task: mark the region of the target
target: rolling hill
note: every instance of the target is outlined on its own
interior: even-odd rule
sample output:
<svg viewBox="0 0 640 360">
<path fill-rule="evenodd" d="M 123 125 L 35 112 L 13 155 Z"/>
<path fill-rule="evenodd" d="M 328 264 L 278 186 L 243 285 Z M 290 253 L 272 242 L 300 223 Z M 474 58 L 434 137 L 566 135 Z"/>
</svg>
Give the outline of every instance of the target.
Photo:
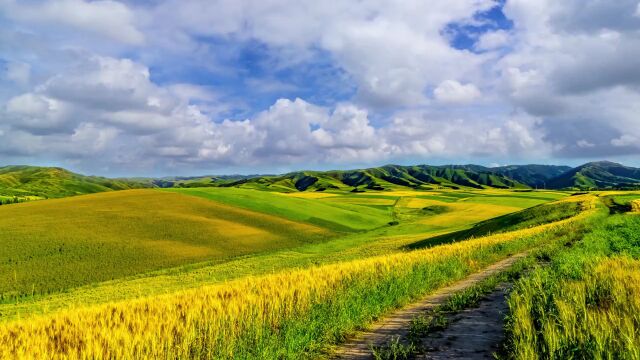
<svg viewBox="0 0 640 360">
<path fill-rule="evenodd" d="M 531 164 L 527 165 L 510 165 L 490 168 L 488 171 L 494 172 L 506 177 L 510 178 L 534 188 L 545 188 L 547 182 L 551 179 L 559 176 L 571 170 L 572 168 L 568 166 L 542 165 Z"/>
<path fill-rule="evenodd" d="M 0 196 L 15 197 L 60 198 L 75 195 L 136 188 L 152 187 L 152 184 L 140 181 L 121 179 L 112 179 L 101 177 L 85 176 L 57 167 L 11 166 L 0 167 Z"/>
<path fill-rule="evenodd" d="M 546 185 L 550 188 L 573 188 L 586 189 L 627 188 L 636 188 L 640 187 L 640 169 L 626 166 L 617 163 L 606 161 L 600 161 L 598 162 L 591 162 L 575 168 L 548 181 Z"/>
<path fill-rule="evenodd" d="M 440 188 L 458 189 L 463 188 L 476 188 L 520 189 L 537 188 L 560 189 L 587 189 L 636 188 L 640 186 L 640 169 L 606 161 L 589 163 L 573 168 L 567 166 L 545 165 L 511 165 L 491 168 L 477 165 L 452 165 L 434 166 L 426 165 L 406 166 L 390 165 L 359 170 L 333 171 L 311 171 L 297 172 L 276 176 L 255 176 L 237 180 L 230 179 L 212 182 L 210 186 L 233 187 L 241 187 L 272 191 L 288 192 L 293 191 L 355 190 L 384 190 L 396 187 L 406 187 L 426 190 Z"/>
<path fill-rule="evenodd" d="M 313 171 L 296 172 L 278 176 L 263 176 L 215 184 L 219 186 L 228 187 L 236 186 L 266 190 L 281 191 L 304 191 L 308 190 L 321 191 L 332 189 L 341 189 L 346 190 L 357 189 L 382 190 L 399 186 L 404 187 L 425 189 L 442 188 L 458 189 L 462 187 L 479 189 L 486 188 L 528 188 L 527 185 L 489 170 L 464 168 L 459 166 L 433 166 L 425 165 L 409 166 L 387 165 L 386 166 L 357 170 L 335 171 L 327 171 L 323 172 Z"/>
<path fill-rule="evenodd" d="M 227 205 L 201 198 L 165 191 L 138 189 L 94 194 L 42 201 L 37 201 L 0 207 L 0 302 L 3 296 L 49 292 L 200 261 L 221 261 L 236 256 L 290 247 L 323 240 L 336 234 L 331 230 L 315 225 Z"/>
<path fill-rule="evenodd" d="M 436 189 L 481 189 L 485 188 L 512 189 L 546 188 L 551 189 L 587 189 L 632 188 L 640 186 L 640 169 L 625 166 L 611 162 L 604 161 L 588 163 L 573 169 L 567 166 L 543 165 L 511 165 L 491 168 L 477 165 L 447 165 L 439 166 L 421 165 L 409 166 L 389 165 L 364 169 L 324 171 L 302 171 L 279 175 L 242 175 L 113 179 L 93 176 L 86 176 L 55 167 L 11 166 L 0 167 L 0 201 L 16 197 L 26 199 L 33 198 L 56 198 L 115 190 L 143 188 L 176 188 L 231 187 L 277 192 L 325 191 L 329 190 L 350 191 L 387 190 L 406 188 L 427 190 Z"/>
</svg>

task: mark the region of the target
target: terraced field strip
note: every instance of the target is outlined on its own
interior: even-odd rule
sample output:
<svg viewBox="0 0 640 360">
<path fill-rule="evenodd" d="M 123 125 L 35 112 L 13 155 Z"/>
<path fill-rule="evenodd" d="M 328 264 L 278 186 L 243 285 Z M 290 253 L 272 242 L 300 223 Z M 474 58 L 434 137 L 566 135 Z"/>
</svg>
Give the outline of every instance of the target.
<svg viewBox="0 0 640 360">
<path fill-rule="evenodd" d="M 636 200 L 631 202 L 631 206 L 632 212 L 636 213 L 640 213 L 640 200 Z"/>
<path fill-rule="evenodd" d="M 373 358 L 371 347 L 383 346 L 389 343 L 395 337 L 406 338 L 409 332 L 411 320 L 424 313 L 440 305 L 444 304 L 447 299 L 453 295 L 474 285 L 481 281 L 510 267 L 517 261 L 526 256 L 528 252 L 524 252 L 512 256 L 496 263 L 454 284 L 439 290 L 429 295 L 420 301 L 409 305 L 406 307 L 395 312 L 374 325 L 370 330 L 359 334 L 341 348 L 335 352 L 335 359 L 369 359 Z"/>
</svg>

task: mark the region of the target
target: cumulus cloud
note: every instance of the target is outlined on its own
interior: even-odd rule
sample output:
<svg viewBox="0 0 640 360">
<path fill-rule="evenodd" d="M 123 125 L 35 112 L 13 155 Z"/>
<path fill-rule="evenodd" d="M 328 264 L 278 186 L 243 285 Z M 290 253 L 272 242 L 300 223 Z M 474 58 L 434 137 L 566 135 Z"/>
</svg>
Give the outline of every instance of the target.
<svg viewBox="0 0 640 360">
<path fill-rule="evenodd" d="M 88 2 L 83 0 L 54 0 L 33 4 L 11 0 L 1 0 L 0 7 L 9 18 L 29 23 L 66 26 L 75 30 L 90 32 L 130 44 L 141 44 L 144 40 L 144 35 L 134 26 L 134 15 L 128 7 L 120 2 L 108 0 L 104 0 Z"/>
<path fill-rule="evenodd" d="M 357 84 L 359 100 L 369 106 L 383 107 L 394 106 L 412 106 L 426 101 L 425 91 L 428 86 L 434 86 L 449 78 L 471 76 L 480 60 L 471 53 L 452 48 L 440 30 L 449 23 L 469 19 L 476 13 L 496 5 L 492 0 L 471 0 L 452 2 L 444 0 L 430 1 L 408 0 L 391 4 L 383 1 L 360 2 L 350 1 L 335 3 L 279 0 L 261 1 L 218 1 L 216 6 L 205 0 L 166 1 L 150 11 L 146 16 L 161 20 L 164 25 L 158 32 L 171 33 L 178 45 L 171 42 L 171 46 L 188 46 L 192 35 L 236 36 L 242 39 L 257 39 L 284 53 L 285 61 L 291 61 L 291 53 L 312 56 L 314 49 L 328 51 L 342 68 L 346 70 Z"/>
<path fill-rule="evenodd" d="M 437 100 L 444 103 L 469 103 L 481 97 L 481 94 L 477 87 L 473 84 L 462 84 L 454 80 L 446 80 L 439 85 L 434 91 L 434 95 Z"/>
<path fill-rule="evenodd" d="M 511 41 L 511 35 L 508 31 L 499 29 L 499 30 L 488 32 L 481 35 L 478 40 L 475 46 L 476 50 L 484 51 L 493 50 L 499 49 L 508 45 Z"/>
<path fill-rule="evenodd" d="M 636 137 L 637 136 L 629 135 L 626 134 L 611 140 L 611 144 L 614 146 L 619 147 L 623 147 L 630 146 L 639 147 L 640 145 L 640 138 Z"/>
<path fill-rule="evenodd" d="M 637 34 L 640 29 L 640 19 L 632 17 L 638 2 L 629 0 L 610 2 L 596 0 L 559 2 L 512 0 L 505 5 L 504 12 L 514 21 L 515 27 L 514 35 L 515 49 L 503 57 L 498 64 L 501 74 L 503 90 L 514 104 L 541 119 L 541 127 L 556 150 L 556 155 L 576 157 L 595 156 L 609 156 L 633 151 L 628 147 L 614 146 L 625 142 L 620 140 L 635 136 L 640 125 L 640 120 L 637 116 L 640 77 L 632 59 L 640 57 L 640 39 Z"/>
<path fill-rule="evenodd" d="M 411 159 L 489 159 L 507 162 L 514 157 L 532 158 L 634 155 L 640 150 L 640 74 L 633 59 L 640 58 L 640 20 L 637 0 L 605 1 L 509 0 L 502 9 L 514 27 L 502 28 L 476 15 L 504 3 L 491 0 L 438 1 L 345 1 L 335 3 L 285 0 L 243 1 L 170 0 L 135 3 L 131 2 L 70 0 L 32 1 L 0 0 L 0 10 L 8 25 L 0 29 L 0 62 L 4 71 L 0 77 L 0 155 L 5 159 L 45 157 L 91 169 L 97 166 L 153 172 L 159 169 L 268 168 L 278 166 L 293 168 L 318 164 L 359 164 Z M 452 45 L 453 38 L 447 32 L 451 24 L 482 25 L 467 48 Z M 318 82 L 307 83 L 315 75 Z"/>
<path fill-rule="evenodd" d="M 196 167 L 213 164 L 232 167 L 268 165 L 358 163 L 401 158 L 408 155 L 451 156 L 459 152 L 482 154 L 510 153 L 528 151 L 541 143 L 530 126 L 524 126 L 512 119 L 505 123 L 460 118 L 453 121 L 423 112 L 416 113 L 408 112 L 376 127 L 372 123 L 367 110 L 351 103 L 341 103 L 334 107 L 319 106 L 300 99 L 280 99 L 267 109 L 248 119 L 231 119 L 215 122 L 191 100 L 216 100 L 206 89 L 182 85 L 159 86 L 151 81 L 148 68 L 131 60 L 100 57 L 91 57 L 65 73 L 56 75 L 35 87 L 34 91 L 22 94 L 10 99 L 2 115 L 6 121 L 3 130 L 18 140 L 0 147 L 0 153 L 30 155 L 42 152 L 63 157 L 83 166 L 108 165 L 146 167 L 182 167 L 191 165 Z"/>
</svg>

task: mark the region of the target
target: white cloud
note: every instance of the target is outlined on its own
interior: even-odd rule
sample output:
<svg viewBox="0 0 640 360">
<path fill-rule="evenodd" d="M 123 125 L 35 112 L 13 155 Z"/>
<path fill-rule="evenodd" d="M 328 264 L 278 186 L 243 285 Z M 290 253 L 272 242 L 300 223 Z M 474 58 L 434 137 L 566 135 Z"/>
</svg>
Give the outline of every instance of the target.
<svg viewBox="0 0 640 360">
<path fill-rule="evenodd" d="M 476 50 L 485 51 L 498 49 L 508 45 L 511 41 L 511 36 L 509 32 L 504 30 L 498 30 L 496 31 L 488 32 L 481 35 L 478 40 L 475 46 Z"/>
<path fill-rule="evenodd" d="M 513 50 L 503 57 L 495 67 L 501 72 L 502 90 L 515 105 L 540 118 L 540 126 L 556 150 L 556 155 L 581 157 L 622 155 L 631 151 L 629 147 L 620 145 L 631 136 L 636 136 L 640 127 L 637 102 L 640 97 L 640 76 L 632 59 L 640 58 L 640 38 L 636 35 L 640 28 L 640 20 L 631 16 L 638 4 L 636 0 L 625 0 L 609 2 L 595 0 L 583 1 L 571 0 L 562 2 L 511 0 L 505 6 L 505 14 L 514 21 Z"/>
<path fill-rule="evenodd" d="M 468 84 L 462 84 L 454 80 L 446 80 L 439 85 L 434 91 L 435 98 L 438 102 L 460 104 L 469 103 L 481 97 L 481 93 L 475 85 L 470 83 Z"/>
<path fill-rule="evenodd" d="M 195 50 L 200 45 L 191 43 L 191 35 L 233 36 L 243 39 L 256 39 L 270 46 L 273 51 L 282 55 L 280 61 L 284 63 L 313 58 L 314 50 L 328 51 L 340 67 L 346 70 L 357 85 L 359 101 L 371 107 L 404 106 L 422 105 L 426 102 L 425 89 L 448 79 L 473 77 L 482 61 L 481 57 L 451 47 L 442 32 L 443 27 L 451 22 L 469 20 L 476 12 L 496 5 L 492 0 L 469 0 L 453 2 L 445 0 L 429 1 L 410 0 L 391 3 L 380 1 L 361 2 L 349 1 L 334 3 L 311 1 L 270 0 L 266 1 L 218 1 L 213 12 L 211 2 L 202 0 L 165 1 L 144 16 L 163 25 L 155 27 L 149 24 L 151 32 L 159 32 L 158 36 L 150 36 L 150 40 L 171 38 L 175 41 L 165 45 L 174 48 L 193 46 Z"/>
<path fill-rule="evenodd" d="M 213 122 L 199 106 L 189 103 L 194 99 L 215 101 L 215 97 L 205 89 L 181 84 L 162 87 L 152 82 L 147 67 L 130 60 L 99 57 L 90 57 L 65 73 L 58 74 L 29 92 L 12 98 L 1 116 L 10 120 L 1 130 L 8 133 L 12 139 L 18 139 L 0 147 L 0 152 L 22 154 L 44 153 L 71 161 L 78 166 L 111 166 L 144 168 L 200 166 L 271 166 L 303 164 L 363 163 L 416 155 L 429 156 L 452 156 L 458 153 L 486 154 L 489 148 L 496 153 L 508 154 L 528 151 L 543 144 L 530 125 L 522 125 L 514 119 L 503 123 L 494 120 L 480 121 L 470 117 L 453 121 L 423 112 L 407 113 L 377 127 L 373 127 L 367 110 L 351 103 L 342 103 L 333 108 L 318 106 L 301 99 L 279 99 L 269 108 L 250 119 Z"/>
<path fill-rule="evenodd" d="M 640 138 L 639 138 L 635 136 L 626 134 L 611 140 L 611 144 L 614 146 L 619 147 L 624 147 L 629 146 L 640 147 Z"/>
<path fill-rule="evenodd" d="M 582 140 L 578 140 L 576 144 L 577 144 L 578 147 L 583 148 L 591 148 L 595 146 L 596 145 L 584 139 L 580 139 Z"/>
<path fill-rule="evenodd" d="M 1 0 L 0 7 L 8 17 L 16 20 L 38 24 L 67 26 L 73 29 L 89 32 L 105 36 L 109 38 L 129 44 L 141 44 L 144 40 L 144 35 L 134 26 L 134 15 L 128 7 L 120 2 L 108 0 L 103 0 L 87 2 L 83 0 L 52 0 L 33 5 L 13 0 Z"/>
<path fill-rule="evenodd" d="M 404 0 L 391 3 L 379 0 L 330 2 L 278 0 L 179 0 L 136 3 L 109 1 L 56 0 L 41 2 L 0 1 L 0 8 L 9 24 L 0 31 L 0 55 L 7 71 L 0 78 L 0 132 L 5 140 L 0 148 L 4 157 L 43 154 L 89 166 L 97 161 L 107 166 L 155 167 L 206 166 L 252 167 L 374 162 L 421 157 L 493 157 L 541 157 L 637 154 L 640 135 L 640 74 L 633 59 L 640 58 L 638 0 L 602 1 L 508 0 L 503 11 L 514 24 L 513 30 L 495 29 L 480 35 L 473 49 L 462 50 L 451 47 L 446 28 L 450 23 L 475 24 L 474 14 L 496 5 L 492 0 L 436 1 Z M 322 75 L 324 89 L 306 88 L 305 79 L 278 77 L 293 68 L 301 78 L 326 66 L 341 74 Z M 261 60 L 245 68 L 233 67 L 246 60 L 244 51 L 257 51 Z M 240 86 L 226 87 L 235 81 L 251 91 L 245 94 Z M 272 105 L 267 108 L 250 108 L 255 103 Z M 230 44 L 225 48 L 211 45 L 217 41 Z"/>
</svg>

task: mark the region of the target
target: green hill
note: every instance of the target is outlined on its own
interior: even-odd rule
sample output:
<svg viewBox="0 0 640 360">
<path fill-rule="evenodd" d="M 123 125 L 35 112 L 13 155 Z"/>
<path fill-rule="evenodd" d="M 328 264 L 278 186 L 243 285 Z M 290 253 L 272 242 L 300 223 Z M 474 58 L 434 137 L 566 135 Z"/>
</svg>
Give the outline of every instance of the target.
<svg viewBox="0 0 640 360">
<path fill-rule="evenodd" d="M 219 182 L 211 185 L 226 187 L 241 187 L 277 191 L 321 191 L 335 189 L 347 190 L 356 189 L 382 190 L 397 187 L 404 187 L 425 189 L 442 188 L 474 188 L 478 189 L 487 188 L 528 188 L 527 185 L 504 176 L 487 170 L 476 170 L 459 166 L 433 166 L 425 165 L 409 166 L 387 165 L 385 166 L 358 170 L 330 171 L 321 172 L 315 171 L 296 172 L 277 176 L 267 176 L 248 178 L 234 181 Z"/>
<path fill-rule="evenodd" d="M 291 247 L 324 240 L 335 235 L 332 231 L 322 227 L 295 221 L 174 192 L 141 189 L 96 194 L 32 202 L 0 207 L 0 302 L 8 295 L 22 295 L 34 293 L 45 293 L 101 281 L 109 280 L 154 270 L 202 261 L 222 261 L 236 256 Z"/>
<path fill-rule="evenodd" d="M 573 188 L 578 189 L 637 188 L 640 184 L 640 169 L 625 166 L 610 162 L 592 162 L 573 169 L 566 166 L 542 165 L 511 165 L 491 168 L 477 165 L 445 165 L 441 166 L 421 165 L 409 166 L 389 165 L 364 169 L 323 171 L 302 171 L 279 175 L 219 175 L 184 177 L 111 179 L 102 177 L 86 176 L 55 167 L 11 166 L 0 167 L 0 201 L 9 202 L 16 199 L 45 198 L 56 198 L 115 190 L 142 188 L 177 188 L 232 187 L 278 192 L 323 191 L 353 191 L 384 190 L 405 188 L 426 190 L 437 189 L 481 189 L 485 188 L 514 189 L 544 188 L 557 189 Z"/>
<path fill-rule="evenodd" d="M 624 166 L 620 164 L 607 161 L 601 161 L 599 162 L 591 162 L 575 168 L 559 176 L 549 180 L 547 184 L 549 188 L 555 188 L 559 189 L 564 188 L 593 189 L 622 188 L 640 188 L 640 169 L 631 167 Z"/>
<path fill-rule="evenodd" d="M 28 197 L 51 198 L 60 198 L 75 195 L 136 188 L 152 187 L 152 184 L 139 181 L 120 179 L 111 179 L 77 174 L 61 168 L 53 167 L 13 166 L 0 167 L 0 196 L 24 198 Z"/>
<path fill-rule="evenodd" d="M 530 164 L 528 165 L 510 165 L 490 168 L 488 171 L 494 172 L 517 181 L 536 188 L 545 188 L 547 182 L 551 179 L 559 176 L 571 170 L 572 168 L 568 166 L 542 165 Z"/>
</svg>

